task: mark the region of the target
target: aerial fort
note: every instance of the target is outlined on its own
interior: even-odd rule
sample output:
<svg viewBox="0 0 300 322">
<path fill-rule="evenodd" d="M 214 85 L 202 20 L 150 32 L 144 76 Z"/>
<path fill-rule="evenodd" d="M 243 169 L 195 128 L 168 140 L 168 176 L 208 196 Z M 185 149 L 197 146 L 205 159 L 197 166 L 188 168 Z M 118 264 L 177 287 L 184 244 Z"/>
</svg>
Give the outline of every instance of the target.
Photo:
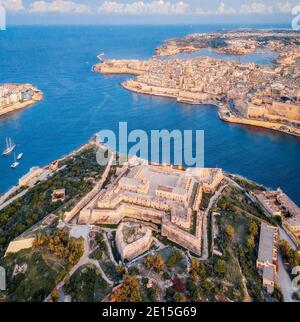
<svg viewBox="0 0 300 322">
<path fill-rule="evenodd" d="M 296 254 L 300 243 L 299 226 L 300 209 L 282 190 L 272 191 L 244 178 L 224 172 L 218 168 L 189 168 L 153 163 L 134 157 L 121 164 L 110 162 L 105 166 L 98 165 L 94 154 L 101 148 L 105 152 L 109 149 L 95 137 L 89 143 L 45 168 L 48 172 L 43 174 L 35 169 L 20 181 L 35 189 L 16 190 L 5 195 L 0 212 L 4 220 L 13 208 L 13 216 L 24 222 L 29 216 L 21 217 L 24 210 L 35 213 L 39 207 L 39 217 L 33 217 L 31 224 L 22 226 L 18 234 L 11 235 L 14 225 L 1 232 L 1 237 L 9 236 L 1 248 L 4 264 L 12 268 L 11 272 L 24 275 L 31 271 L 31 254 L 46 254 L 62 265 L 62 273 L 57 272 L 58 279 L 52 280 L 50 285 L 38 285 L 45 291 L 39 299 L 50 302 L 52 290 L 64 291 L 68 299 L 75 299 L 76 295 L 68 286 L 68 281 L 88 270 L 96 270 L 98 277 L 107 282 L 100 300 L 109 299 L 125 283 L 127 274 L 134 276 L 141 282 L 147 276 L 147 288 L 158 287 L 158 295 L 161 300 L 168 298 L 167 289 L 172 286 L 172 281 L 176 276 L 186 283 L 194 276 L 196 284 L 200 267 L 206 267 L 200 273 L 219 287 L 209 296 L 205 291 L 198 300 L 208 300 L 210 296 L 217 301 L 237 301 L 255 299 L 252 292 L 259 288 L 262 300 L 275 301 L 281 298 L 280 287 L 286 284 L 279 271 L 281 260 L 278 250 L 293 248 Z M 52 247 L 48 242 L 61 244 L 61 240 L 67 240 L 68 251 L 63 251 L 63 256 L 71 251 L 77 251 L 69 258 L 76 258 L 71 262 L 63 260 L 59 247 Z M 47 187 L 47 201 L 41 205 L 34 203 L 42 185 Z M 254 284 L 243 284 L 242 277 L 250 272 Z M 14 198 L 25 200 L 22 210 L 16 207 L 19 201 Z M 240 254 L 250 254 L 249 259 L 239 261 Z M 27 299 L 29 295 L 21 293 L 20 299 Z M 80 181 L 81 189 L 74 189 Z M 185 294 L 191 299 L 188 289 Z M 220 282 L 220 276 L 226 280 Z M 232 283 L 238 277 L 238 283 Z M 15 296 L 14 292 L 6 296 Z M 116 158 L 118 153 L 112 153 Z M 9 278 L 14 278 L 14 273 Z"/>
<path fill-rule="evenodd" d="M 80 212 L 79 224 L 108 225 L 117 225 L 125 219 L 129 218 L 144 222 L 149 222 L 161 227 L 161 234 L 176 243 L 196 254 L 201 256 L 201 238 L 203 213 L 199 209 L 203 193 L 214 193 L 223 179 L 222 169 L 189 169 L 185 171 L 161 165 L 148 165 L 140 159 L 140 164 L 132 166 L 128 164 L 123 167 L 119 175 L 107 189 L 97 196 L 95 201 L 90 204 Z M 124 249 L 128 242 L 121 242 L 124 231 L 123 227 L 117 234 L 118 244 L 122 254 L 126 251 Z M 144 250 L 145 238 L 139 238 L 134 244 L 136 250 Z M 146 234 L 148 242 L 150 237 Z"/>
<path fill-rule="evenodd" d="M 19 110 L 32 105 L 42 100 L 43 96 L 42 92 L 32 85 L 30 84 L 0 84 L 0 116 L 14 111 Z"/>
<path fill-rule="evenodd" d="M 200 57 L 185 59 L 175 58 L 163 60 L 155 57 L 147 61 L 129 60 L 110 60 L 94 66 L 94 72 L 105 74 L 131 74 L 137 76 L 122 83 L 123 87 L 131 91 L 144 94 L 171 97 L 180 102 L 199 105 L 204 104 L 212 104 L 219 107 L 219 117 L 224 121 L 264 127 L 294 135 L 300 137 L 300 65 L 296 63 L 300 54 L 298 42 L 300 34 L 296 33 L 287 34 L 273 31 L 275 33 L 256 33 L 252 38 L 246 39 L 247 33 L 239 32 L 238 35 L 244 35 L 244 40 L 234 38 L 235 33 L 228 34 L 236 40 L 231 40 L 231 46 L 242 46 L 255 51 L 256 47 L 273 49 L 280 52 L 276 59 L 277 63 L 272 65 L 259 65 L 251 63 L 245 64 L 206 57 Z M 172 40 L 156 52 L 159 57 L 163 54 L 187 51 L 191 51 L 187 40 Z M 174 43 L 179 44 L 177 50 L 167 50 Z M 259 34 L 263 40 L 254 42 L 253 38 L 258 39 Z M 196 39 L 206 38 L 202 35 L 197 35 Z M 226 51 L 231 52 L 226 45 Z M 191 36 L 187 38 L 195 45 L 191 40 Z M 244 44 L 250 42 L 248 47 Z"/>
</svg>

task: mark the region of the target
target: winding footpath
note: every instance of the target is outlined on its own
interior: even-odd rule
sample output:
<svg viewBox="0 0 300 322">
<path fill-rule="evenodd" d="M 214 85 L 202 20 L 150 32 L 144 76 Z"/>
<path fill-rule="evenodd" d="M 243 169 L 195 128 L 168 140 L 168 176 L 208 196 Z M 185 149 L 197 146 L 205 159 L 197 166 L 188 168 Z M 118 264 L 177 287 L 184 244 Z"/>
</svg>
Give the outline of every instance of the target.
<svg viewBox="0 0 300 322">
<path fill-rule="evenodd" d="M 89 244 L 89 237 L 90 230 L 89 226 L 73 225 L 71 228 L 70 236 L 77 238 L 83 237 L 84 241 L 84 252 L 82 256 L 76 265 L 71 269 L 69 273 L 60 283 L 56 285 L 55 289 L 59 290 L 61 297 L 60 297 L 63 302 L 64 297 L 63 287 L 64 287 L 66 280 L 70 278 L 79 268 L 89 263 L 95 266 L 99 270 L 102 277 L 111 287 L 114 283 L 107 276 L 101 267 L 98 261 L 93 259 L 89 258 L 90 254 L 95 250 L 91 250 Z M 49 294 L 44 302 L 51 302 L 51 294 Z"/>
</svg>

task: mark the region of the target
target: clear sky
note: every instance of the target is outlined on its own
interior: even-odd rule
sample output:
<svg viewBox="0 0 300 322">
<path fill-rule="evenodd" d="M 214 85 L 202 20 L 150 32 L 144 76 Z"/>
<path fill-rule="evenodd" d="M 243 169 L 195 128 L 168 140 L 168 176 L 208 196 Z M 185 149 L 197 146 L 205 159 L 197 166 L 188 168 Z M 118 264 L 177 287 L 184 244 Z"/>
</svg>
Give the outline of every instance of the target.
<svg viewBox="0 0 300 322">
<path fill-rule="evenodd" d="M 270 24 L 283 23 L 290 24 L 293 18 L 292 10 L 295 6 L 300 5 L 300 0 L 0 0 L 0 4 L 6 8 L 8 24 L 25 24 L 82 23 L 86 24 L 131 23 L 189 23 L 193 24 L 198 23 L 241 23 L 245 24 L 258 23 L 272 23 Z"/>
</svg>

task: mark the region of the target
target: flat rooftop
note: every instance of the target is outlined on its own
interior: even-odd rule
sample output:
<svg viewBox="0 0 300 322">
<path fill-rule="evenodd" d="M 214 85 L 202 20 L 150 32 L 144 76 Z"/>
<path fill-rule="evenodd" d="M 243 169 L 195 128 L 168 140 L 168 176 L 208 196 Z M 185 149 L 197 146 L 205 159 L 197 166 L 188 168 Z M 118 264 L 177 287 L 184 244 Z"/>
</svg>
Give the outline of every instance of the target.
<svg viewBox="0 0 300 322">
<path fill-rule="evenodd" d="M 273 252 L 275 244 L 275 239 L 277 231 L 277 229 L 276 228 L 271 226 L 264 223 L 262 223 L 261 228 L 260 239 L 259 244 L 259 248 L 258 261 L 263 262 L 267 262 L 271 264 L 273 264 L 274 259 L 273 258 Z"/>
</svg>

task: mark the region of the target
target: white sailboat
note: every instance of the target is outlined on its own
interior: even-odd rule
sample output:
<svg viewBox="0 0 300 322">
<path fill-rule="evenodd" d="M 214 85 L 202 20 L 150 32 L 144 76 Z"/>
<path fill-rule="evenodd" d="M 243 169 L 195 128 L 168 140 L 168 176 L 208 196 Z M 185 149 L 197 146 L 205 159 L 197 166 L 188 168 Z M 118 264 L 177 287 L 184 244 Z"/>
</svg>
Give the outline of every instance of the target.
<svg viewBox="0 0 300 322">
<path fill-rule="evenodd" d="M 6 138 L 6 148 L 3 152 L 3 156 L 7 156 L 13 152 L 16 146 L 16 145 L 12 140 L 11 138 Z"/>
<path fill-rule="evenodd" d="M 15 152 L 14 155 L 14 162 L 11 166 L 12 169 L 13 167 L 13 169 L 18 167 L 19 166 L 19 162 L 17 162 Z"/>
<path fill-rule="evenodd" d="M 23 155 L 23 153 L 19 153 L 21 154 L 18 154 L 17 159 L 18 161 L 22 159 Z"/>
</svg>

